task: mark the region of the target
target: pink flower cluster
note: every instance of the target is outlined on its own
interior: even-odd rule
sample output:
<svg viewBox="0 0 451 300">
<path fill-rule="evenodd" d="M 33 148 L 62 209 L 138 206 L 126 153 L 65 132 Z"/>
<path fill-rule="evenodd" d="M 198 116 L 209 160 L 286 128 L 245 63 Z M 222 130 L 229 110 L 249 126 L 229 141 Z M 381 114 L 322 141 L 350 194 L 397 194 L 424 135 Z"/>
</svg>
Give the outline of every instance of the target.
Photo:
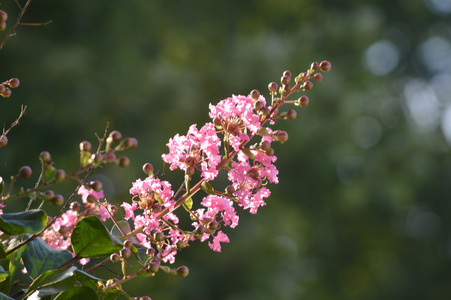
<svg viewBox="0 0 451 300">
<path fill-rule="evenodd" d="M 255 214 L 260 206 L 266 205 L 264 199 L 270 196 L 270 191 L 265 187 L 267 182 L 278 183 L 277 170 L 273 164 L 277 158 L 267 151 L 272 141 L 271 129 L 266 128 L 260 144 L 265 143 L 265 147 L 255 145 L 245 149 L 245 145 L 262 129 L 262 115 L 254 109 L 256 100 L 249 96 L 233 96 L 210 106 L 210 116 L 213 122 L 207 123 L 199 130 L 193 124 L 186 135 L 176 135 L 168 142 L 169 153 L 162 155 L 162 159 L 169 164 L 171 171 L 179 167 L 191 179 L 196 171 L 200 171 L 201 180 L 205 182 L 214 180 L 221 169 L 226 170 L 231 183 L 225 192 L 214 191 L 202 199 L 200 203 L 203 207 L 195 210 L 188 209 L 194 227 L 191 231 L 181 230 L 178 226 L 179 220 L 174 213 L 176 200 L 170 184 L 152 175 L 143 180 L 139 179 L 133 183 L 130 193 L 134 195 L 133 202 L 121 204 L 125 211 L 125 219 L 132 219 L 136 228 L 143 228 L 136 236 L 140 243 L 147 248 L 158 248 L 162 250 L 156 255 L 164 261 L 174 262 L 176 251 L 193 240 L 207 241 L 212 250 L 221 252 L 221 243 L 230 241 L 228 236 L 220 230 L 221 226 L 229 226 L 233 228 L 238 225 L 239 217 L 235 210 L 234 203 Z M 230 157 L 234 159 L 227 164 L 222 160 Z M 266 105 L 265 99 L 260 95 L 259 102 Z M 219 153 L 223 147 L 226 153 Z M 221 141 L 219 134 L 223 136 Z"/>
</svg>

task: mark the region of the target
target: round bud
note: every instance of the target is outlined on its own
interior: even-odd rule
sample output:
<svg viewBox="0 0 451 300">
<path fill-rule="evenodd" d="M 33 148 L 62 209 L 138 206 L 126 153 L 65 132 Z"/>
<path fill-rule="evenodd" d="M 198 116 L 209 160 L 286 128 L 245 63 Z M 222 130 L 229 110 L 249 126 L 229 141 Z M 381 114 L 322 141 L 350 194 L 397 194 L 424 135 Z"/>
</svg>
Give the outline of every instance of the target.
<svg viewBox="0 0 451 300">
<path fill-rule="evenodd" d="M 130 137 L 123 140 L 125 141 L 123 142 L 125 147 L 131 149 L 135 148 L 138 146 L 138 142 L 137 139 Z"/>
<path fill-rule="evenodd" d="M 1 10 L 0 11 L 0 21 L 6 22 L 8 18 L 8 15 L 5 11 Z"/>
<path fill-rule="evenodd" d="M 70 209 L 74 211 L 78 211 L 77 212 L 80 210 L 81 206 L 79 202 L 75 201 L 70 204 Z"/>
<path fill-rule="evenodd" d="M 267 141 L 262 141 L 260 144 L 260 149 L 264 150 L 265 151 L 271 148 L 271 143 Z"/>
<path fill-rule="evenodd" d="M 19 79 L 15 78 L 10 79 L 7 83 L 11 88 L 17 88 L 20 84 L 20 83 Z"/>
<path fill-rule="evenodd" d="M 188 267 L 184 266 L 182 266 L 176 269 L 177 276 L 178 275 L 182 277 L 187 277 L 189 273 L 189 271 Z"/>
<path fill-rule="evenodd" d="M 320 68 L 320 64 L 317 62 L 313 62 L 311 65 L 310 69 L 314 71 L 318 70 Z"/>
<path fill-rule="evenodd" d="M 258 100 L 258 99 L 260 96 L 260 92 L 258 90 L 254 89 L 255 90 L 252 90 L 250 94 L 251 96 L 254 100 Z"/>
<path fill-rule="evenodd" d="M 143 166 L 143 171 L 146 175 L 150 175 L 153 174 L 154 169 L 152 164 L 148 163 L 145 163 Z"/>
<path fill-rule="evenodd" d="M 112 286 L 118 283 L 119 281 L 119 279 L 115 278 L 111 278 L 113 279 L 109 279 L 106 283 L 106 287 Z"/>
<path fill-rule="evenodd" d="M 289 85 L 290 81 L 291 81 L 291 77 L 286 76 L 282 76 L 281 79 L 281 84 L 284 85 Z"/>
<path fill-rule="evenodd" d="M 133 247 L 133 243 L 129 240 L 126 240 L 123 242 L 123 246 L 126 248 L 131 249 Z"/>
<path fill-rule="evenodd" d="M 307 106 L 309 103 L 309 98 L 307 96 L 303 95 L 304 96 L 301 96 L 298 100 L 300 106 Z"/>
<path fill-rule="evenodd" d="M 63 205 L 64 201 L 64 199 L 62 195 L 58 194 L 59 195 L 56 195 L 49 200 L 52 205 L 59 206 Z"/>
<path fill-rule="evenodd" d="M 95 203 L 97 202 L 97 198 L 93 195 L 92 194 L 88 194 L 86 198 L 86 201 L 89 203 Z"/>
<path fill-rule="evenodd" d="M 297 115 L 297 114 L 296 110 L 292 109 L 291 109 L 287 111 L 286 114 L 286 119 L 288 119 L 292 120 L 296 119 Z"/>
<path fill-rule="evenodd" d="M 118 207 L 115 205 L 111 205 L 110 210 L 110 211 L 113 215 L 117 213 L 118 211 Z"/>
<path fill-rule="evenodd" d="M 290 85 L 283 85 L 281 89 L 281 91 L 282 89 L 284 93 L 288 93 L 290 91 L 291 87 Z"/>
<path fill-rule="evenodd" d="M 311 81 L 307 81 L 303 84 L 302 89 L 308 91 L 306 90 L 311 90 L 313 87 L 313 83 Z"/>
<path fill-rule="evenodd" d="M 257 111 L 261 111 L 265 106 L 265 102 L 263 100 L 259 100 L 257 101 L 256 101 L 254 105 L 254 109 Z"/>
<path fill-rule="evenodd" d="M 54 192 L 52 190 L 48 190 L 44 192 L 44 195 L 49 199 L 55 196 Z"/>
<path fill-rule="evenodd" d="M 204 225 L 199 225 L 195 232 L 200 235 L 203 235 L 206 231 L 206 229 Z"/>
<path fill-rule="evenodd" d="M 8 140 L 7 136 L 3 135 L 1 135 L 0 138 L 0 147 L 6 146 L 8 142 Z"/>
<path fill-rule="evenodd" d="M 52 159 L 50 153 L 48 151 L 44 151 L 40 153 L 39 157 L 40 161 L 46 164 L 50 164 L 52 163 Z"/>
<path fill-rule="evenodd" d="M 31 177 L 32 173 L 32 169 L 28 166 L 22 166 L 19 170 L 18 176 L 21 178 L 27 178 Z"/>
<path fill-rule="evenodd" d="M 55 178 L 56 182 L 59 182 L 65 179 L 66 175 L 65 171 L 63 169 L 59 169 L 56 171 Z"/>
<path fill-rule="evenodd" d="M 324 72 L 329 72 L 331 69 L 331 63 L 328 61 L 322 61 L 320 64 L 320 69 Z"/>
<path fill-rule="evenodd" d="M 124 156 L 120 158 L 118 162 L 118 165 L 123 168 L 128 167 L 130 163 L 130 159 L 128 157 Z"/>
<path fill-rule="evenodd" d="M 127 259 L 131 256 L 131 250 L 128 248 L 125 247 L 121 249 L 119 253 L 119 254 L 122 258 Z"/>
<path fill-rule="evenodd" d="M 266 107 L 262 109 L 261 112 L 263 116 L 269 116 L 271 112 L 271 109 L 268 107 Z"/>
<path fill-rule="evenodd" d="M 103 155 L 100 153 L 93 153 L 90 158 L 89 161 L 89 163 L 96 165 L 94 166 L 98 166 L 102 163 L 103 159 Z"/>
<path fill-rule="evenodd" d="M 151 273 L 155 273 L 159 270 L 160 264 L 158 261 L 153 261 L 147 265 L 147 269 L 146 270 Z"/>
<path fill-rule="evenodd" d="M 115 130 L 113 131 L 109 134 L 109 136 L 113 142 L 120 142 L 121 138 L 122 140 L 122 135 L 119 131 Z"/>
<path fill-rule="evenodd" d="M 187 247 L 188 245 L 186 242 L 182 241 L 178 241 L 176 244 L 176 248 L 179 249 L 183 249 Z"/>
<path fill-rule="evenodd" d="M 104 154 L 103 159 L 108 163 L 112 163 L 116 161 L 116 157 L 115 153 L 109 153 L 105 155 Z"/>
<path fill-rule="evenodd" d="M 217 230 L 219 227 L 219 223 L 217 221 L 213 221 L 208 224 L 208 229 L 213 230 Z"/>
<path fill-rule="evenodd" d="M 283 72 L 283 76 L 286 76 L 291 78 L 292 76 L 292 74 L 290 70 L 287 70 Z"/>
<path fill-rule="evenodd" d="M 276 140 L 282 143 L 286 142 L 288 140 L 288 136 L 287 132 L 283 131 L 279 131 L 276 136 Z"/>
<path fill-rule="evenodd" d="M 151 257 L 155 255 L 155 249 L 151 248 L 148 248 L 146 251 L 146 255 Z"/>
<path fill-rule="evenodd" d="M 1 94 L 5 91 L 6 87 L 2 84 L 0 84 L 0 94 Z"/>
<path fill-rule="evenodd" d="M 247 171 L 246 175 L 251 178 L 255 180 L 258 180 L 259 176 L 259 173 L 257 169 L 253 168 L 251 170 Z"/>
<path fill-rule="evenodd" d="M 114 262 L 118 262 L 122 259 L 120 259 L 120 255 L 118 253 L 114 253 L 109 256 L 111 257 L 109 257 L 111 262 L 116 263 Z"/>
<path fill-rule="evenodd" d="M 229 195 L 231 195 L 236 191 L 234 187 L 232 186 L 234 185 L 230 185 L 226 187 L 225 192 Z"/>
<path fill-rule="evenodd" d="M 98 192 L 100 192 L 103 188 L 102 182 L 98 181 L 100 180 L 96 180 L 88 184 L 88 188 L 89 187 L 95 191 Z"/>
<path fill-rule="evenodd" d="M 273 156 L 275 152 L 273 148 L 270 148 L 266 150 L 265 153 L 267 156 Z"/>
<path fill-rule="evenodd" d="M 0 21 L 0 31 L 4 31 L 6 28 L 6 22 L 4 21 Z"/>
<path fill-rule="evenodd" d="M 158 231 L 159 232 L 154 233 L 154 235 L 153 236 L 156 242 L 160 242 L 164 241 L 165 238 L 163 233 Z"/>
<path fill-rule="evenodd" d="M 11 91 L 8 87 L 5 87 L 5 89 L 1 95 L 2 96 L 6 98 L 10 97 L 12 92 Z M 0 25 L 1 27 L 1 23 L 0 21 Z"/>
<path fill-rule="evenodd" d="M 87 141 L 84 141 L 80 143 L 79 147 L 80 151 L 87 151 L 85 152 L 91 151 L 92 147 L 91 143 Z"/>
<path fill-rule="evenodd" d="M 271 82 L 268 86 L 269 91 L 272 93 L 276 93 L 278 89 L 278 87 L 277 83 L 273 82 Z"/>
<path fill-rule="evenodd" d="M 315 73 L 313 77 L 314 80 L 318 81 L 322 81 L 323 75 L 320 73 Z"/>
</svg>

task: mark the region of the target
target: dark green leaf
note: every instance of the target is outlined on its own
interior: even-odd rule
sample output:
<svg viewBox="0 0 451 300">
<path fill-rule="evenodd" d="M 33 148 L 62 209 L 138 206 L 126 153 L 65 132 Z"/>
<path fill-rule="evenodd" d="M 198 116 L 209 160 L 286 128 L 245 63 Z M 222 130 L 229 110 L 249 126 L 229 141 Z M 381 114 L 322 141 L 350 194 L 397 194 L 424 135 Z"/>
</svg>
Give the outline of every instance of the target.
<svg viewBox="0 0 451 300">
<path fill-rule="evenodd" d="M 87 286 L 93 288 L 95 291 L 97 288 L 97 282 L 102 281 L 104 281 L 103 280 L 92 275 L 81 270 L 78 270 L 78 269 L 74 271 L 75 274 L 78 282 L 80 282 L 83 286 Z"/>
<path fill-rule="evenodd" d="M 8 278 L 10 274 L 9 271 L 5 271 L 3 267 L 1 265 L 0 268 L 0 282 L 2 282 Z"/>
<path fill-rule="evenodd" d="M 44 177 L 44 182 L 48 182 L 54 179 L 56 172 L 56 168 L 52 166 L 46 166 L 46 167 L 43 173 Z"/>
<path fill-rule="evenodd" d="M 80 287 L 78 286 L 74 286 L 70 291 L 66 291 L 59 294 L 55 299 L 56 300 L 75 300 L 84 299 L 88 300 L 95 299 L 99 299 L 96 293 L 92 288 L 84 286 Z"/>
<path fill-rule="evenodd" d="M 29 287 L 27 291 L 27 297 L 33 294 L 34 296 L 41 297 L 58 294 L 63 291 L 67 291 L 73 288 L 76 281 L 76 277 L 74 271 L 78 268 L 74 267 L 70 267 L 69 269 L 57 270 L 51 270 L 46 272 L 42 274 L 33 281 Z"/>
<path fill-rule="evenodd" d="M 33 278 L 35 278 L 39 275 L 47 271 L 52 270 L 72 259 L 72 255 L 70 251 L 66 250 L 59 250 L 50 248 L 40 237 L 32 241 L 26 245 L 22 257 L 25 266 L 29 275 Z"/>
<path fill-rule="evenodd" d="M 0 230 L 10 235 L 15 235 L 32 234 L 37 233 L 44 229 L 48 219 L 46 213 L 42 210 L 36 209 L 22 212 L 12 213 L 7 213 L 0 215 Z"/>
<path fill-rule="evenodd" d="M 213 187 L 212 186 L 209 182 L 205 181 L 203 183 L 202 181 L 201 188 L 208 194 L 214 195 L 216 194 Z"/>
<path fill-rule="evenodd" d="M 122 242 L 116 238 L 113 238 L 100 220 L 94 216 L 90 216 L 83 219 L 77 224 L 71 236 L 71 240 L 73 251 L 80 257 L 96 257 L 107 256 L 113 253 L 119 252 L 122 247 Z"/>
</svg>

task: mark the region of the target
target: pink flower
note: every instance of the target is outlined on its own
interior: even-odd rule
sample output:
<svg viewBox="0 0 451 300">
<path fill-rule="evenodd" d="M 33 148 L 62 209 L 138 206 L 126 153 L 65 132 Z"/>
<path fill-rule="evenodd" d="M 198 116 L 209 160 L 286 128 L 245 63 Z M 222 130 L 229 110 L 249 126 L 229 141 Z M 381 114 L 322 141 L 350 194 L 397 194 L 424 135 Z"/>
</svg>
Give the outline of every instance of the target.
<svg viewBox="0 0 451 300">
<path fill-rule="evenodd" d="M 221 252 L 221 247 L 220 242 L 224 242 L 229 243 L 230 241 L 227 235 L 222 232 L 223 231 L 218 231 L 216 235 L 216 236 L 213 237 L 213 242 L 209 242 L 208 244 L 210 248 L 214 251 L 219 252 Z"/>
<path fill-rule="evenodd" d="M 78 194 L 81 195 L 83 202 L 83 203 L 87 203 L 87 199 L 88 195 L 92 195 L 97 199 L 99 199 L 104 198 L 104 194 L 103 191 L 101 191 L 97 192 L 92 189 L 88 189 L 83 185 L 79 187 Z"/>
<path fill-rule="evenodd" d="M 233 206 L 233 201 L 227 198 L 215 195 L 209 195 L 202 200 L 202 205 L 208 208 L 206 215 L 210 218 L 214 218 L 220 212 L 225 226 L 229 226 L 233 228 L 237 226 L 239 218 L 236 214 L 235 210 Z"/>
</svg>

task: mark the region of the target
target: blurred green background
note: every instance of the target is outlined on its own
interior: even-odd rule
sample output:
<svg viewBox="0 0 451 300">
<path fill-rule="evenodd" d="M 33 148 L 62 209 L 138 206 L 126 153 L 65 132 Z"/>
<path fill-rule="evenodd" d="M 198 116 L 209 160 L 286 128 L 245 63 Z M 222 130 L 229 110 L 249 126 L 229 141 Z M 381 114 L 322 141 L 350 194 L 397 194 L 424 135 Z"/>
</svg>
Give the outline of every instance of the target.
<svg viewBox="0 0 451 300">
<path fill-rule="evenodd" d="M 188 265 L 191 274 L 185 279 L 164 274 L 133 282 L 125 287 L 135 296 L 148 294 L 153 299 L 299 299 L 320 300 L 361 299 L 449 299 L 451 292 L 451 161 L 450 153 L 451 133 L 451 0 L 359 0 L 143 1 L 74 1 L 34 0 L 24 18 L 23 22 L 53 22 L 45 27 L 20 27 L 0 54 L 0 80 L 19 77 L 21 85 L 9 99 L 0 99 L 0 121 L 7 126 L 17 117 L 22 103 L 29 107 L 20 125 L 10 133 L 8 146 L 0 149 L 0 175 L 7 178 L 25 164 L 39 170 L 38 154 L 44 150 L 52 152 L 56 167 L 71 170 L 78 166 L 78 142 L 87 139 L 95 143 L 94 133 L 102 134 L 107 121 L 125 136 L 135 136 L 140 146 L 129 153 L 132 163 L 129 169 L 107 168 L 93 176 L 104 181 L 106 197 L 117 203 L 128 200 L 131 181 L 144 176 L 140 167 L 146 162 L 152 162 L 156 169 L 162 170 L 161 154 L 167 152 L 165 144 L 176 133 L 185 133 L 190 124 L 208 122 L 208 105 L 234 94 L 246 94 L 255 87 L 265 94 L 267 84 L 280 78 L 286 68 L 297 74 L 307 69 L 311 62 L 326 59 L 332 62 L 332 71 L 308 93 L 311 105 L 299 111 L 298 120 L 280 122 L 276 127 L 288 131 L 290 138 L 286 144 L 275 146 L 280 183 L 271 187 L 272 196 L 256 216 L 240 210 L 240 227 L 225 230 L 232 242 L 223 246 L 221 254 L 213 252 L 204 244 L 196 244 L 179 254 L 176 265 Z M 2 0 L 0 8 L 8 12 L 10 26 L 18 13 L 13 0 Z M 73 185 L 60 187 L 62 193 L 69 195 Z"/>
</svg>

